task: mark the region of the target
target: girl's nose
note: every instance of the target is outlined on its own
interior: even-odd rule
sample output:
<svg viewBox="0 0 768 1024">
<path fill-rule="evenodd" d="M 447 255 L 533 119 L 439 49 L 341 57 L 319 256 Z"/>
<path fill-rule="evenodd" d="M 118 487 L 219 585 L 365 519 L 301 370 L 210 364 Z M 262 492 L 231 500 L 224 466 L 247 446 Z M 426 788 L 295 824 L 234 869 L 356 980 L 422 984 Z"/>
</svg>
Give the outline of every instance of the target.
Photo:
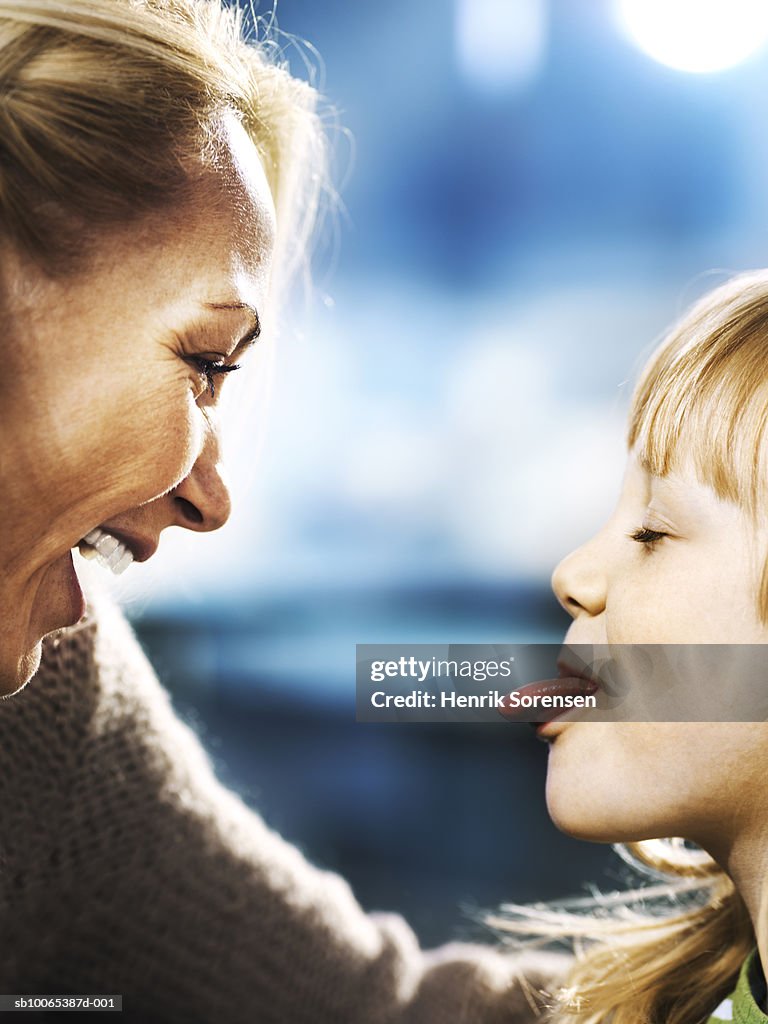
<svg viewBox="0 0 768 1024">
<path fill-rule="evenodd" d="M 563 608 L 574 618 L 584 613 L 594 616 L 599 615 L 605 608 L 607 592 L 607 580 L 598 560 L 596 546 L 597 538 L 596 538 L 572 552 L 561 561 L 554 571 L 551 582 L 552 588 Z"/>
<path fill-rule="evenodd" d="M 218 529 L 226 523 L 231 513 L 231 499 L 221 459 L 220 441 L 216 430 L 210 428 L 201 452 L 191 471 L 171 493 L 176 525 L 198 532 L 206 532 Z"/>
</svg>

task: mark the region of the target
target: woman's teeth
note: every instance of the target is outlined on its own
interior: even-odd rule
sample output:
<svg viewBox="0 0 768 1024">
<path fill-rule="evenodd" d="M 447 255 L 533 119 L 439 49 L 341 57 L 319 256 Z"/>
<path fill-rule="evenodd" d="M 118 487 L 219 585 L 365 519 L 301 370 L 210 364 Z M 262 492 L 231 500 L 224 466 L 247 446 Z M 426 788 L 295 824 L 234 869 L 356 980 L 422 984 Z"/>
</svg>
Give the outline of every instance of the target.
<svg viewBox="0 0 768 1024">
<path fill-rule="evenodd" d="M 95 558 L 102 567 L 110 569 L 115 576 L 121 574 L 133 562 L 133 556 L 131 552 L 123 543 L 106 531 L 97 527 L 88 533 L 79 543 L 79 552 L 86 558 Z"/>
</svg>

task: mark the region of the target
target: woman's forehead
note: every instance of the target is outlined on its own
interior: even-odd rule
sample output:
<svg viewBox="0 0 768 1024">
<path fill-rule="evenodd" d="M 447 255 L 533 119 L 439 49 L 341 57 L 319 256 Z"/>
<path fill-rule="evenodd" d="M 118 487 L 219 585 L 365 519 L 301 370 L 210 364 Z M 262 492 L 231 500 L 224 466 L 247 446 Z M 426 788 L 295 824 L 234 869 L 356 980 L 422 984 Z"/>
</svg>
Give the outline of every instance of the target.
<svg viewBox="0 0 768 1024">
<path fill-rule="evenodd" d="M 214 145 L 214 154 L 203 176 L 201 195 L 202 202 L 222 207 L 224 217 L 231 217 L 235 235 L 244 250 L 258 256 L 274 246 L 276 227 L 275 204 L 260 155 L 254 143 L 235 114 L 230 111 L 222 116 Z"/>
<path fill-rule="evenodd" d="M 148 299 L 157 292 L 164 295 L 171 289 L 183 294 L 188 288 L 199 292 L 202 302 L 242 302 L 260 306 L 268 282 L 275 239 L 275 213 L 270 191 L 254 145 L 250 144 L 249 163 L 212 165 L 197 176 L 188 200 L 177 209 L 153 213 L 137 224 L 128 225 L 105 237 L 94 264 L 95 276 L 122 278 L 122 287 L 133 288 L 128 271 L 138 280 L 144 279 Z"/>
</svg>

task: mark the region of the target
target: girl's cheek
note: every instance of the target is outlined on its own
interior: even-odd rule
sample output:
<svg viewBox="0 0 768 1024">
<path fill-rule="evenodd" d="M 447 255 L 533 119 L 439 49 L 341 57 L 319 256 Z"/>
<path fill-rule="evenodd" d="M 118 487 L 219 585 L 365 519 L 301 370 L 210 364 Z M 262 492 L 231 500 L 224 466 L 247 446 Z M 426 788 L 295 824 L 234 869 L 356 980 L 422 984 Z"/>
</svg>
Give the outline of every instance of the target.
<svg viewBox="0 0 768 1024">
<path fill-rule="evenodd" d="M 663 642 L 670 628 L 674 629 L 674 624 L 670 619 L 668 607 L 660 608 L 658 591 L 646 581 L 641 586 L 630 581 L 616 590 L 607 604 L 606 621 L 607 643 L 612 644 L 637 644 Z"/>
</svg>

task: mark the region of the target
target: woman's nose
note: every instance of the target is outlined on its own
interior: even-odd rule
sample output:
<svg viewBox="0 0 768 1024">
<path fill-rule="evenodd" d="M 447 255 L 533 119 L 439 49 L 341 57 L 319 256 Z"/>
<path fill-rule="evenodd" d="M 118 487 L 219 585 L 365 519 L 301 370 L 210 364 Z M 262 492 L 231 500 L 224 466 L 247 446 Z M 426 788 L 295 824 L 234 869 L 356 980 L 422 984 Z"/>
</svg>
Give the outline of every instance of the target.
<svg viewBox="0 0 768 1024">
<path fill-rule="evenodd" d="M 226 523 L 231 513 L 231 499 L 221 458 L 221 447 L 217 431 L 210 429 L 201 452 L 190 472 L 171 493 L 176 525 L 198 532 L 206 532 L 218 529 Z"/>
<path fill-rule="evenodd" d="M 575 619 L 583 612 L 593 616 L 599 615 L 605 608 L 607 591 L 607 580 L 596 559 L 596 538 L 572 552 L 561 561 L 554 571 L 551 582 L 552 588 L 561 605 Z"/>
</svg>

